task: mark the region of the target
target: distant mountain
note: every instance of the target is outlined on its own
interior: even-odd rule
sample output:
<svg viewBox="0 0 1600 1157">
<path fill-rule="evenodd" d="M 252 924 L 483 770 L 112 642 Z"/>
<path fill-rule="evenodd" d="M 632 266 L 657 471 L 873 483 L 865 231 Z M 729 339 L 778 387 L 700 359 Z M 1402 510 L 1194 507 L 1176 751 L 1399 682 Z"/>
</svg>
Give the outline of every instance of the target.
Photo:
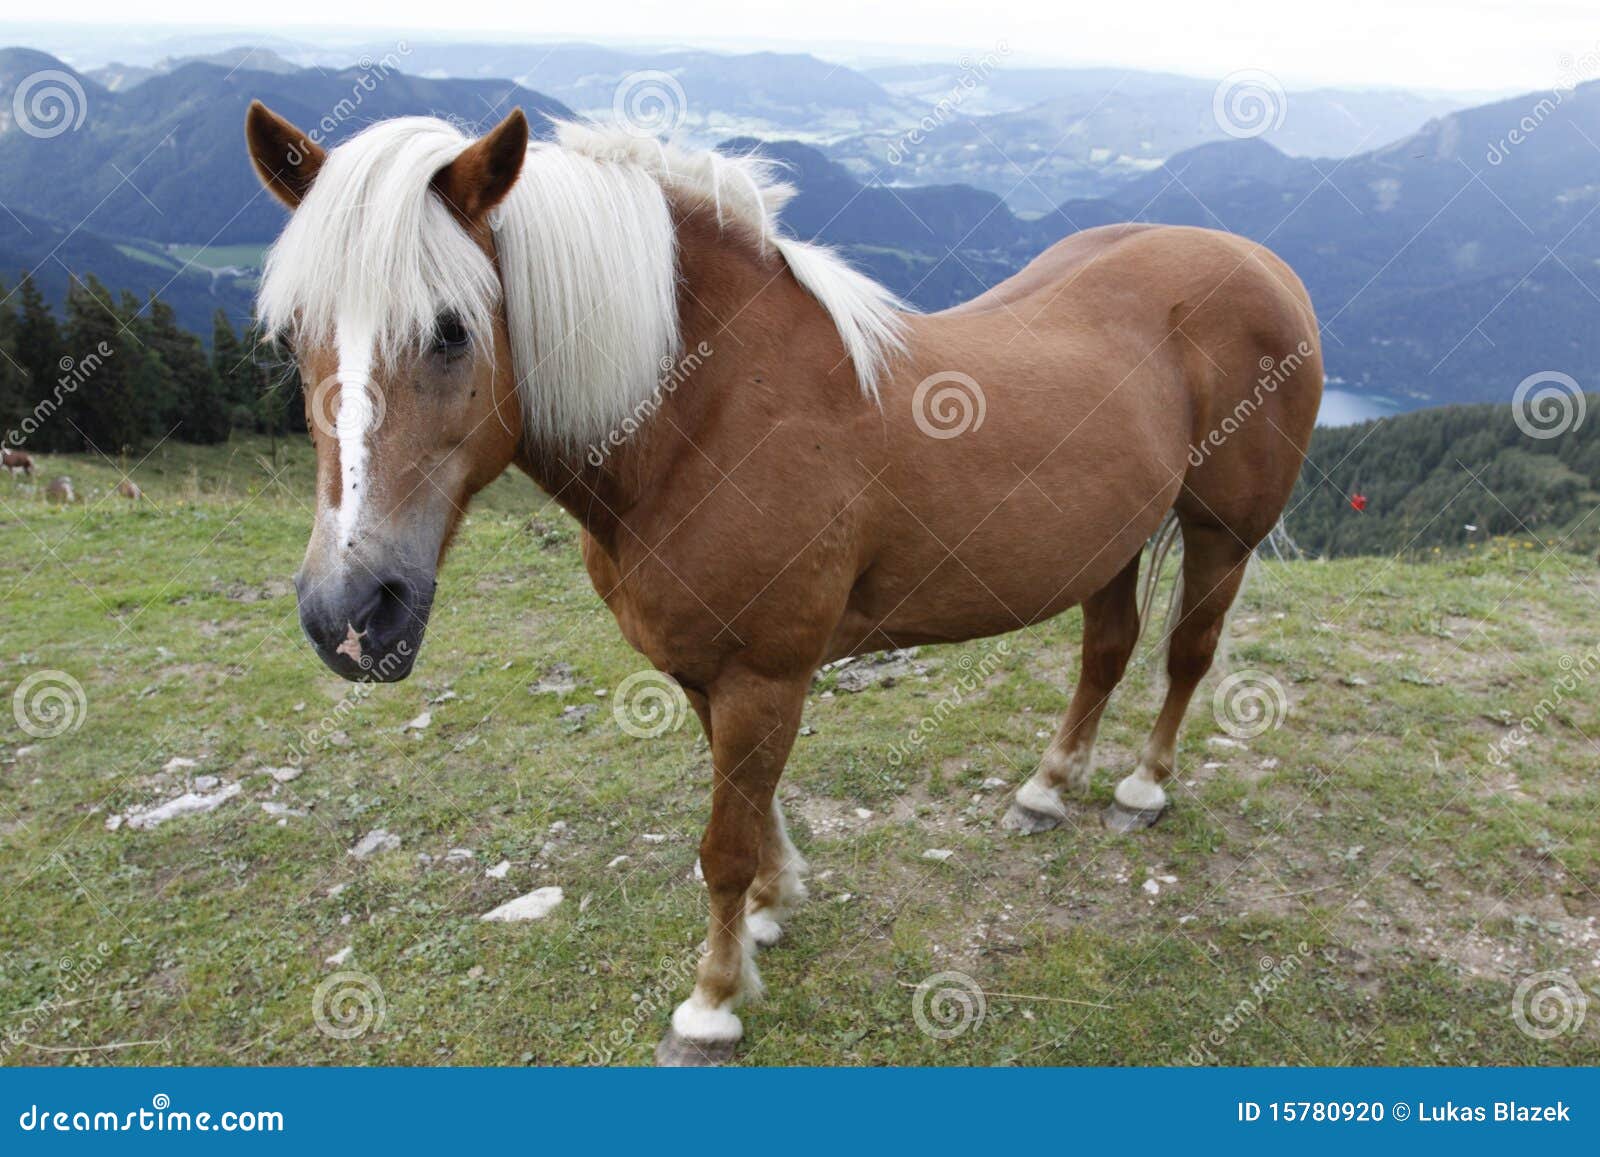
<svg viewBox="0 0 1600 1157">
<path fill-rule="evenodd" d="M 282 226 L 283 210 L 261 189 L 243 148 L 242 123 L 251 98 L 258 98 L 332 145 L 374 121 L 398 115 L 432 113 L 472 126 L 493 122 L 514 106 L 522 106 L 538 131 L 548 131 L 548 118 L 574 115 L 563 103 L 504 80 L 433 80 L 401 73 L 381 64 L 365 70 L 275 72 L 191 62 L 152 76 L 126 91 L 113 92 L 48 55 L 25 49 L 0 49 L 0 203 L 106 236 L 203 245 L 268 239 Z M 66 74 L 83 94 L 68 99 L 83 110 L 82 126 L 50 137 L 31 134 L 13 116 L 15 88 L 31 76 L 48 69 Z"/>
<path fill-rule="evenodd" d="M 933 65 L 872 70 L 869 75 L 899 95 L 918 98 L 934 111 L 924 132 L 875 132 L 830 145 L 827 152 L 864 178 L 893 184 L 966 183 L 1001 194 L 1017 211 L 1043 211 L 1066 199 L 1106 195 L 1128 177 L 1151 171 L 1177 153 L 1208 142 L 1233 139 L 1225 125 L 1240 133 L 1264 129 L 1258 136 L 1291 155 L 1340 157 L 1375 148 L 1416 131 L 1428 119 L 1459 108 L 1465 101 L 1424 97 L 1400 90 L 1317 90 L 1285 93 L 1263 76 L 1234 78 L 1231 83 L 1131 70 L 982 67 L 980 62 L 963 71 Z"/>
<path fill-rule="evenodd" d="M 165 74 L 191 63 L 212 64 L 226 69 L 247 68 L 251 70 L 286 74 L 296 71 L 298 66 L 269 49 L 253 47 L 236 47 L 218 52 L 177 57 L 166 57 L 149 66 L 114 63 L 85 71 L 84 75 L 112 92 L 124 91 L 156 76 Z"/>
<path fill-rule="evenodd" d="M 1324 327 L 1330 372 L 1356 390 L 1392 395 L 1409 407 L 1458 400 L 1504 400 L 1523 377 L 1548 368 L 1566 372 L 1591 388 L 1600 383 L 1600 342 L 1594 339 L 1600 306 L 1600 90 L 1599 81 L 1560 93 L 1537 93 L 1449 114 L 1402 141 L 1340 162 L 1286 158 L 1261 141 L 1229 141 L 1187 152 L 1105 200 L 1062 205 L 1063 218 L 1119 216 L 1231 229 L 1268 243 L 1297 269 L 1310 289 Z"/>
<path fill-rule="evenodd" d="M 1556 96 L 1535 94 L 1447 115 L 1398 143 L 1340 161 L 1290 157 L 1261 140 L 1228 140 L 1186 151 L 1106 197 L 1070 201 L 1031 221 L 961 186 L 906 188 L 861 187 L 844 167 L 798 145 L 769 143 L 763 149 L 789 162 L 802 192 L 786 219 L 796 233 L 842 244 L 853 259 L 924 309 L 945 308 L 998 281 L 1055 241 L 1080 229 L 1128 219 L 1229 229 L 1270 244 L 1306 281 L 1320 316 L 1331 386 L 1389 399 L 1405 410 L 1455 401 L 1506 400 L 1524 377 L 1547 369 L 1568 373 L 1590 389 L 1600 384 L 1600 210 L 1600 85 L 1599 81 Z"/>
<path fill-rule="evenodd" d="M 585 44 L 507 45 L 481 44 L 410 44 L 403 64 L 407 70 L 430 76 L 480 77 L 507 76 L 523 85 L 548 93 L 586 115 L 609 118 L 614 110 L 638 99 L 641 114 L 659 115 L 664 100 L 681 135 L 707 143 L 735 134 L 776 135 L 816 141 L 910 124 L 921 109 L 916 102 L 894 96 L 859 72 L 806 54 L 765 52 L 734 54 L 693 50 L 632 52 Z M 648 73 L 664 73 L 672 83 L 653 82 Z"/>
</svg>

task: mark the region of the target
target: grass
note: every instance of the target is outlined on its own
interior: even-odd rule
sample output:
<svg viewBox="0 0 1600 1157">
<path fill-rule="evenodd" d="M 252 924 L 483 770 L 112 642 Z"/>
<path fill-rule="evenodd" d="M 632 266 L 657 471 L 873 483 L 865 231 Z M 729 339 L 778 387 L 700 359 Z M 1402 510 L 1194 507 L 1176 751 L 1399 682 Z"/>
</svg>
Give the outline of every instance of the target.
<svg viewBox="0 0 1600 1157">
<path fill-rule="evenodd" d="M 207 450 L 167 445 L 133 471 L 148 500 L 134 507 L 112 493 L 120 471 L 102 460 L 51 458 L 40 475 L 71 474 L 83 502 L 65 509 L 0 479 L 0 696 L 41 670 L 65 671 L 84 689 L 77 729 L 39 740 L 8 724 L 0 754 L 0 1054 L 6 1063 L 377 1064 L 645 1063 L 694 962 L 705 910 L 692 865 L 708 799 L 709 753 L 693 719 L 653 740 L 632 739 L 613 722 L 608 692 L 641 667 L 582 575 L 575 526 L 521 479 L 505 478 L 482 496 L 445 570 L 426 649 L 411 680 L 363 693 L 327 674 L 300 639 L 289 580 L 309 530 L 310 448 L 249 442 Z M 1007 792 L 1030 772 L 1071 689 L 1080 624 L 1076 612 L 1017 636 L 981 687 L 962 694 L 959 681 L 995 644 L 923 648 L 910 671 L 850 694 L 833 673 L 819 681 L 782 788 L 797 842 L 813 863 L 812 898 L 761 961 L 770 996 L 746 1012 L 746 1064 L 1539 1064 L 1600 1062 L 1600 1009 L 1545 1040 L 1520 1030 L 1513 1014 L 1517 984 L 1537 972 L 1596 995 L 1600 864 L 1600 681 L 1580 681 L 1499 765 L 1486 755 L 1593 647 L 1600 573 L 1592 561 L 1503 545 L 1429 562 L 1262 563 L 1234 613 L 1227 658 L 1203 688 L 1184 733 L 1175 810 L 1152 832 L 1117 838 L 1095 819 L 1151 724 L 1162 682 L 1148 641 L 1106 715 L 1092 796 L 1075 809 L 1076 827 L 1022 840 L 997 831 Z M 1236 746 L 1221 746 L 1211 698 L 1222 674 L 1243 670 L 1274 680 L 1288 705 L 1277 726 Z M 218 809 L 146 830 L 108 830 L 108 818 L 176 797 L 202 775 L 241 789 Z M 491 925 L 477 917 L 514 896 L 551 884 L 566 900 L 541 922 Z M 528 690 L 556 662 L 570 665 L 577 689 L 562 697 Z M 400 837 L 400 848 L 357 860 L 348 850 L 376 827 Z M 921 717 L 942 718 L 917 748 L 904 739 Z M 280 784 L 267 771 L 299 760 L 301 776 Z M 930 1002 L 915 986 L 946 972 Z"/>
</svg>

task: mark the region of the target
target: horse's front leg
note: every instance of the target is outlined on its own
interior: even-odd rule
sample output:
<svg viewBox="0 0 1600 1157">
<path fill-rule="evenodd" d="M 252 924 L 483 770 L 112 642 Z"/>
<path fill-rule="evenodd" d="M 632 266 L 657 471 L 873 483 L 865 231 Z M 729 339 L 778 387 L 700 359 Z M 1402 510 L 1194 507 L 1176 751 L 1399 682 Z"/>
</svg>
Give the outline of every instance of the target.
<svg viewBox="0 0 1600 1157">
<path fill-rule="evenodd" d="M 788 677 L 771 677 L 740 668 L 724 673 L 708 690 L 714 774 L 712 813 L 699 850 L 709 897 L 709 929 L 693 992 L 673 1013 L 670 1030 L 655 1052 L 658 1063 L 676 1065 L 717 1063 L 730 1059 L 743 1027 L 734 1009 L 742 999 L 759 996 L 761 985 L 753 960 L 754 940 L 746 919 L 748 897 L 763 865 L 763 847 L 772 843 L 773 794 L 800 722 L 809 673 Z"/>
</svg>

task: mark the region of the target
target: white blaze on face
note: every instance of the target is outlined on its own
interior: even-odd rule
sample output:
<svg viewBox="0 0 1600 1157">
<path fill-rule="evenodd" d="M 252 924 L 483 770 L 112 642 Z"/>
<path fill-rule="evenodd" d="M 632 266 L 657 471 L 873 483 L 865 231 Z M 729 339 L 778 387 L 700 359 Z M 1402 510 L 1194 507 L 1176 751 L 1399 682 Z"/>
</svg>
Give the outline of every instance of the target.
<svg viewBox="0 0 1600 1157">
<path fill-rule="evenodd" d="M 372 335 L 362 327 L 340 324 L 337 343 L 339 391 L 339 407 L 335 424 L 338 442 L 341 477 L 341 497 L 337 521 L 340 551 L 354 545 L 362 505 L 369 488 L 367 438 L 374 420 L 375 409 L 370 376 L 374 341 Z"/>
</svg>

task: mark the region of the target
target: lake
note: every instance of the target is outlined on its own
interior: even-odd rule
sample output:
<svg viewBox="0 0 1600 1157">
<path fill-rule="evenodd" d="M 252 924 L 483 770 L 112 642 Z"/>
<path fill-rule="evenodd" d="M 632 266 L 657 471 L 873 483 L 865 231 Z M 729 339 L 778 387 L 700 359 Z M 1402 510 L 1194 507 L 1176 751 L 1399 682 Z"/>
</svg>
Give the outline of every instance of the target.
<svg viewBox="0 0 1600 1157">
<path fill-rule="evenodd" d="M 1323 426 L 1339 426 L 1355 424 L 1371 419 L 1384 417 L 1399 412 L 1399 407 L 1388 399 L 1380 396 L 1354 393 L 1342 390 L 1325 388 L 1316 424 Z"/>
</svg>

